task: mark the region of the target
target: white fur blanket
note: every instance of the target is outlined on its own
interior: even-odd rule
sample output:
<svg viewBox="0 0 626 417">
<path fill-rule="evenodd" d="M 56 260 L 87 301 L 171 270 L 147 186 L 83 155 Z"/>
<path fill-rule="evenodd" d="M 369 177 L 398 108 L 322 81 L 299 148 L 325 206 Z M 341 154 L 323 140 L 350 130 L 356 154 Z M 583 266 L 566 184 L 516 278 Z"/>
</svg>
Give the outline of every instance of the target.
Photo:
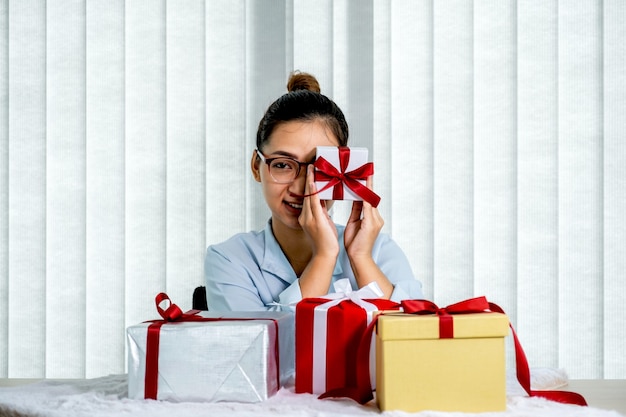
<svg viewBox="0 0 626 417">
<path fill-rule="evenodd" d="M 474 414 L 425 411 L 413 414 L 399 411 L 380 412 L 373 401 L 364 406 L 349 400 L 328 399 L 320 401 L 315 395 L 294 393 L 293 386 L 282 388 L 275 396 L 264 402 L 252 404 L 236 403 L 178 403 L 148 400 L 132 400 L 127 397 L 127 375 L 112 375 L 106 377 L 84 380 L 57 381 L 51 380 L 13 387 L 0 388 L 0 416 L 13 417 L 103 417 L 122 416 L 145 417 L 202 417 L 206 416 L 253 417 L 297 416 L 302 417 L 338 417 L 361 416 L 402 417 L 412 416 L 425 417 L 465 417 L 469 416 L 492 417 L 619 417 L 620 413 L 589 407 L 582 407 L 551 402 L 540 398 L 528 398 L 514 378 L 507 378 L 507 410 L 503 412 Z M 557 389 L 567 384 L 567 377 L 563 371 L 547 369 L 532 369 L 532 384 L 534 389 Z"/>
</svg>

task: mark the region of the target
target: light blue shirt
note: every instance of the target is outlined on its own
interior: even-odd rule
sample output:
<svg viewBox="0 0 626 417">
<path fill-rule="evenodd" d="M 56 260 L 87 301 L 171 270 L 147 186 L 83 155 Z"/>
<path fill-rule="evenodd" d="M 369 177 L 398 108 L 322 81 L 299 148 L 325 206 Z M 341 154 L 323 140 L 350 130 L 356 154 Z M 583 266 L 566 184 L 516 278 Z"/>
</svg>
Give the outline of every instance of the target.
<svg viewBox="0 0 626 417">
<path fill-rule="evenodd" d="M 271 229 L 271 219 L 262 231 L 242 233 L 236 235 L 222 243 L 209 246 L 205 258 L 205 275 L 208 309 L 214 311 L 243 311 L 281 309 L 277 304 L 284 306 L 297 302 L 302 299 L 298 278 L 275 238 Z M 381 233 L 376 240 L 372 253 L 374 261 L 395 287 L 390 300 L 399 301 L 405 299 L 423 299 L 421 284 L 414 276 L 407 258 L 398 245 L 386 234 Z M 342 278 L 349 278 L 353 289 L 358 289 L 343 242 L 344 226 L 336 225 L 340 244 L 340 252 L 333 273 L 330 292 L 333 292 L 333 283 Z"/>
</svg>

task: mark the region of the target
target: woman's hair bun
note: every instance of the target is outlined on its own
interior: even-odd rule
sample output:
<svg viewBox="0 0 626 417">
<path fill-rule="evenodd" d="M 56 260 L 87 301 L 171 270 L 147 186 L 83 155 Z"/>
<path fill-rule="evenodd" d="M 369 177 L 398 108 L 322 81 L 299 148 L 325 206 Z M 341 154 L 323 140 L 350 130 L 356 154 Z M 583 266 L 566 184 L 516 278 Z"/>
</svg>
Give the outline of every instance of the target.
<svg viewBox="0 0 626 417">
<path fill-rule="evenodd" d="M 287 84 L 287 88 L 288 92 L 292 92 L 300 90 L 307 90 L 319 93 L 321 92 L 319 84 L 317 80 L 313 75 L 304 72 L 296 71 L 291 74 Z"/>
</svg>

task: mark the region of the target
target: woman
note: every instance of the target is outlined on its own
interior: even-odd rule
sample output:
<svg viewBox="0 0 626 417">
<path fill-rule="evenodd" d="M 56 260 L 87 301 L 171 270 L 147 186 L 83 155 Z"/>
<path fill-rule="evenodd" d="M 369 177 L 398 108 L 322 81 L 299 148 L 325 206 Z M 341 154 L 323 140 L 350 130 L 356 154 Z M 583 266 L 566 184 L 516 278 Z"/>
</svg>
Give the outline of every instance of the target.
<svg viewBox="0 0 626 417">
<path fill-rule="evenodd" d="M 220 244 L 209 246 L 205 259 L 206 290 L 209 309 L 218 311 L 231 310 L 241 311 L 274 309 L 294 303 L 304 298 L 323 296 L 333 291 L 333 281 L 348 277 L 354 290 L 376 281 L 386 298 L 396 301 L 411 298 L 422 298 L 421 284 L 414 277 L 406 257 L 396 243 L 385 234 L 380 234 L 384 222 L 378 210 L 366 202 L 354 202 L 346 227 L 334 224 L 328 212 L 334 202 L 320 200 L 316 193 L 312 163 L 315 158 L 316 146 L 347 146 L 348 126 L 343 113 L 333 101 L 321 94 L 317 80 L 307 73 L 293 73 L 288 82 L 288 92 L 271 104 L 259 124 L 256 143 L 257 148 L 252 154 L 251 169 L 255 180 L 261 184 L 266 202 L 272 215 L 263 231 L 241 233 Z M 370 177 L 367 181 L 368 188 L 373 188 Z"/>
</svg>

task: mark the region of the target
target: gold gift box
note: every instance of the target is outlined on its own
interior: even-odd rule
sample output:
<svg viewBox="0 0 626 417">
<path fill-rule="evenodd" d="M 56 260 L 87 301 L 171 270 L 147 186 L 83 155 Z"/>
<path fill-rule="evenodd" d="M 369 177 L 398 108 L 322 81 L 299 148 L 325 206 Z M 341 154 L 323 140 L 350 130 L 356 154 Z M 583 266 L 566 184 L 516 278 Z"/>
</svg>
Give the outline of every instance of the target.
<svg viewBox="0 0 626 417">
<path fill-rule="evenodd" d="M 439 317 L 435 315 L 417 315 L 395 313 L 380 315 L 377 326 L 376 351 L 377 385 L 376 396 L 380 410 L 401 410 L 409 412 L 428 410 L 470 412 L 502 411 L 506 409 L 505 337 L 509 331 L 509 321 L 506 315 L 498 313 L 458 314 L 453 316 L 454 338 L 439 339 Z"/>
</svg>

